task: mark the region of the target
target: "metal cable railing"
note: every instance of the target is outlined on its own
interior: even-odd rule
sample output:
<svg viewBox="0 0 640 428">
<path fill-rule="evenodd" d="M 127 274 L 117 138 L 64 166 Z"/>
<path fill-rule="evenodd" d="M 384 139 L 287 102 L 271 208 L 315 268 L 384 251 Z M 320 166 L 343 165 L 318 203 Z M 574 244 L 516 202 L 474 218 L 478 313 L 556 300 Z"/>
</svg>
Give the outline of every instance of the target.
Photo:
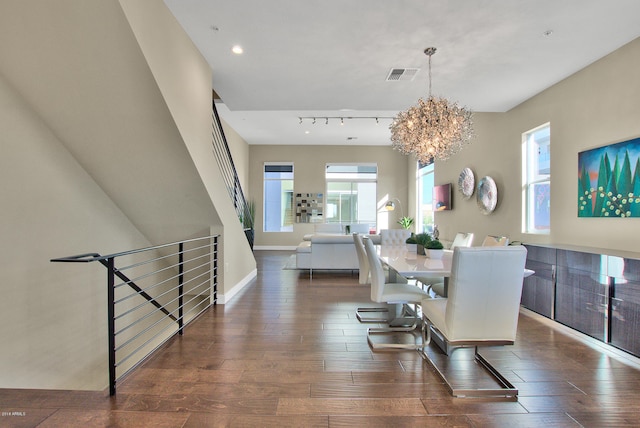
<svg viewBox="0 0 640 428">
<path fill-rule="evenodd" d="M 241 185 L 221 123 L 214 101 L 212 104 L 212 140 L 213 150 L 225 183 L 227 189 L 239 219 L 243 226 L 246 237 L 252 249 L 254 241 L 254 223 L 255 207 L 246 200 Z"/>
<path fill-rule="evenodd" d="M 97 253 L 90 253 L 67 257 L 52 259 L 51 262 L 68 262 L 81 263 L 98 262 L 107 268 L 107 277 L 109 373 L 109 387 L 111 396 L 116 393 L 116 382 L 137 366 L 175 334 L 182 335 L 185 326 L 217 302 L 218 266 L 218 235 L 214 235 L 103 256 Z"/>
</svg>

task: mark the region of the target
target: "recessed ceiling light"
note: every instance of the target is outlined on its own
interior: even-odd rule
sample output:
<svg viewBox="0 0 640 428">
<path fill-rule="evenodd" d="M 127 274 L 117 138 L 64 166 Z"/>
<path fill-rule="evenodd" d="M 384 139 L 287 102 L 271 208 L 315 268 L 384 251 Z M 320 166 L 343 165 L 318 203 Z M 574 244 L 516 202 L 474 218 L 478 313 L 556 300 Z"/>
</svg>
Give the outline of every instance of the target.
<svg viewBox="0 0 640 428">
<path fill-rule="evenodd" d="M 234 54 L 238 54 L 238 55 L 243 53 L 243 49 L 240 45 L 236 45 L 232 47 L 232 51 Z"/>
</svg>

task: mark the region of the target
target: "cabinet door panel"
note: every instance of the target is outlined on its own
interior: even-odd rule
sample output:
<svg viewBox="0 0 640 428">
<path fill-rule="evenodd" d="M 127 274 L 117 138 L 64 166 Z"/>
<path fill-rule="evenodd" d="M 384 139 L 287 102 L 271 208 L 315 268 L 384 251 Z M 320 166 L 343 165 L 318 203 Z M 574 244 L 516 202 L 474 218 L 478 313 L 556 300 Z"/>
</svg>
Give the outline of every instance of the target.
<svg viewBox="0 0 640 428">
<path fill-rule="evenodd" d="M 550 318 L 552 317 L 553 295 L 553 282 L 549 280 L 535 276 L 525 278 L 523 289 L 522 301 L 521 302 L 523 306 L 540 314 Z"/>
<path fill-rule="evenodd" d="M 552 317 L 552 312 L 554 295 L 553 291 L 554 289 L 553 266 L 556 261 L 556 249 L 543 247 L 531 246 L 526 246 L 528 251 L 527 258 L 526 267 L 536 272 L 532 276 L 525 278 L 523 288 L 523 293 L 521 302 L 523 306 L 540 314 L 550 318 Z"/>
<path fill-rule="evenodd" d="M 613 278 L 614 288 L 611 304 L 611 327 L 610 340 L 611 344 L 640 357 L 640 260 L 635 260 L 610 257 L 609 273 L 615 275 Z"/>
<path fill-rule="evenodd" d="M 605 319 L 608 303 L 606 296 L 606 291 L 608 284 L 608 278 L 603 275 L 562 266 L 558 266 L 557 271 L 556 298 L 556 306 L 555 319 L 560 322 L 600 340 L 604 340 Z"/>
</svg>

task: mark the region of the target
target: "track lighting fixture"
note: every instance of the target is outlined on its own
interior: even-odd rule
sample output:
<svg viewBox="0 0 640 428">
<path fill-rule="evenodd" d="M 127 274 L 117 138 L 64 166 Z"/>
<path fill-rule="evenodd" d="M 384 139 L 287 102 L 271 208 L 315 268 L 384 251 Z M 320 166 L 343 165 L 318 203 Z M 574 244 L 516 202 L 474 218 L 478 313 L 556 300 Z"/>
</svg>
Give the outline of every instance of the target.
<svg viewBox="0 0 640 428">
<path fill-rule="evenodd" d="M 339 125 L 344 125 L 346 120 L 373 120 L 377 124 L 379 124 L 381 119 L 387 119 L 391 121 L 394 117 L 383 117 L 379 116 L 375 117 L 361 117 L 363 116 L 355 117 L 345 117 L 341 116 L 337 117 L 326 116 L 320 117 L 309 116 L 307 117 L 298 117 L 300 124 L 303 124 L 303 121 L 307 120 L 311 121 L 311 124 L 315 125 L 317 121 L 324 119 L 326 125 L 328 125 L 330 120 L 334 120 L 339 121 Z"/>
</svg>

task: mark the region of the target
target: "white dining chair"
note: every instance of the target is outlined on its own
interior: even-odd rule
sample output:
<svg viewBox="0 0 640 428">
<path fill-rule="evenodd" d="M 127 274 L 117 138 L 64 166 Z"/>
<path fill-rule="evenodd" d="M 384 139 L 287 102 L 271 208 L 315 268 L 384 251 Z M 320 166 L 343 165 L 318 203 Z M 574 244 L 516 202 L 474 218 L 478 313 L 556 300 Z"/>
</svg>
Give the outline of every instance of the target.
<svg viewBox="0 0 640 428">
<path fill-rule="evenodd" d="M 415 279 L 421 283 L 427 292 L 432 292 L 436 295 L 441 296 L 446 296 L 445 277 L 429 278 L 419 277 Z M 450 247 L 451 251 L 458 247 L 469 247 L 472 245 L 474 234 L 469 232 L 458 232 L 456 235 Z"/>
<path fill-rule="evenodd" d="M 505 247 L 489 247 L 455 248 L 453 255 L 452 268 L 448 286 L 448 298 L 425 299 L 421 302 L 423 322 L 423 344 L 428 345 L 433 335 L 437 336 L 448 356 L 455 347 L 475 347 L 475 359 L 492 373 L 497 373 L 497 378 L 502 377 L 487 361 L 478 354 L 478 347 L 486 346 L 509 345 L 515 343 L 527 252 L 524 246 L 510 246 Z M 497 391 L 501 393 L 514 387 L 503 378 L 505 382 Z"/>
<path fill-rule="evenodd" d="M 390 321 L 389 306 L 385 306 L 383 307 L 359 307 L 356 311 L 356 318 L 362 323 L 382 323 Z M 371 278 L 369 265 L 365 249 L 362 238 L 358 233 L 353 233 L 354 244 L 359 262 L 359 284 L 369 284 Z M 373 313 L 381 314 L 378 316 L 369 316 Z M 388 282 L 388 271 L 386 277 Z"/>
<path fill-rule="evenodd" d="M 501 236 L 487 235 L 484 239 L 482 243 L 483 248 L 484 247 L 493 246 L 507 246 L 509 243 L 509 239 L 505 236 Z"/>
<path fill-rule="evenodd" d="M 458 232 L 449 248 L 452 250 L 457 247 L 471 247 L 472 245 L 474 234 L 469 232 Z"/>
<path fill-rule="evenodd" d="M 370 346 L 373 350 L 389 348 L 400 349 L 419 349 L 423 346 L 414 342 L 413 344 L 399 343 L 378 343 L 372 340 L 372 335 L 377 334 L 402 333 L 412 333 L 421 325 L 421 321 L 418 316 L 417 305 L 422 301 L 429 298 L 429 294 L 424 291 L 420 288 L 411 284 L 402 282 L 386 283 L 384 271 L 380 260 L 373 244 L 370 238 L 364 236 L 363 241 L 369 265 L 371 277 L 371 300 L 376 303 L 410 305 L 414 305 L 414 321 L 410 326 L 400 327 L 368 328 L 367 333 L 367 339 Z"/>
<path fill-rule="evenodd" d="M 380 231 L 380 235 L 381 245 L 402 246 L 406 244 L 406 240 L 411 236 L 411 231 L 404 229 L 384 229 Z"/>
</svg>

